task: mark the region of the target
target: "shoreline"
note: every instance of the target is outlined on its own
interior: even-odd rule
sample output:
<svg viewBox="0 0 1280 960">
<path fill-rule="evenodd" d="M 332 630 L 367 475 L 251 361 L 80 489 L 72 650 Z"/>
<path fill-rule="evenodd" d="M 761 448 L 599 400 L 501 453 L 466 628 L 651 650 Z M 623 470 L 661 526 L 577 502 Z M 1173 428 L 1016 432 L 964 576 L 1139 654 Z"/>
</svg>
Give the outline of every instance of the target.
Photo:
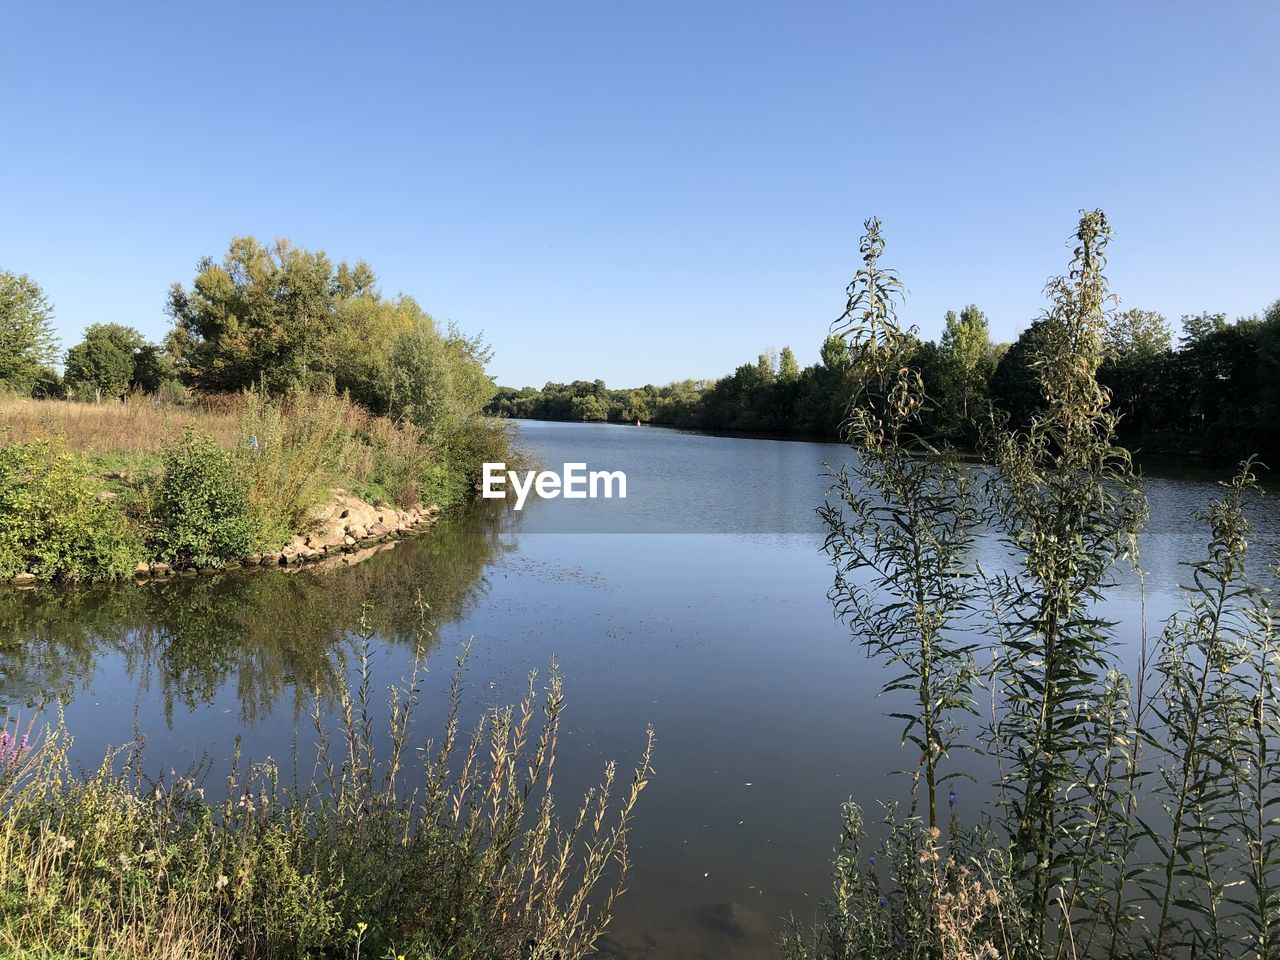
<svg viewBox="0 0 1280 960">
<path fill-rule="evenodd" d="M 153 582 L 213 575 L 232 570 L 298 570 L 304 567 L 336 567 L 353 565 L 391 547 L 406 536 L 418 535 L 437 523 L 442 513 L 440 506 L 417 504 L 405 510 L 386 505 L 371 504 L 344 491 L 335 490 L 333 499 L 316 512 L 305 531 L 296 535 L 281 549 L 250 554 L 215 565 L 201 565 L 139 560 L 131 578 L 119 578 L 119 584 L 129 580 L 138 587 Z M 28 571 L 2 582 L 11 589 L 28 590 L 43 586 L 66 586 L 58 581 L 42 579 Z"/>
</svg>

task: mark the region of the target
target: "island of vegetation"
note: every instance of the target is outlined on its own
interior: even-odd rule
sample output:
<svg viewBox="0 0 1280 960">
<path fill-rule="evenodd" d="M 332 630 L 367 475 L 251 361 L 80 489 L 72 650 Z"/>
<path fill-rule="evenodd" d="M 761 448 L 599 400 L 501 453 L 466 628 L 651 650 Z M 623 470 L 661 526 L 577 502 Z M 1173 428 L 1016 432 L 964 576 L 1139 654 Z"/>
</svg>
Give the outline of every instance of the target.
<svg viewBox="0 0 1280 960">
<path fill-rule="evenodd" d="M 333 263 L 327 256 L 278 241 L 268 246 L 248 237 L 234 240 L 222 260 L 203 259 L 189 288 L 175 283 L 167 297 L 173 328 L 162 345 L 148 342 L 136 329 L 116 324 L 92 324 L 65 354 L 65 371 L 57 372 L 51 306 L 35 280 L 0 271 L 0 579 L 85 581 L 199 570 L 244 563 L 289 564 L 358 548 L 418 526 L 468 497 L 485 461 L 508 459 L 509 434 L 481 411 L 495 390 L 485 368 L 490 353 L 481 340 L 439 325 L 412 297 L 384 297 L 368 264 Z"/>
</svg>

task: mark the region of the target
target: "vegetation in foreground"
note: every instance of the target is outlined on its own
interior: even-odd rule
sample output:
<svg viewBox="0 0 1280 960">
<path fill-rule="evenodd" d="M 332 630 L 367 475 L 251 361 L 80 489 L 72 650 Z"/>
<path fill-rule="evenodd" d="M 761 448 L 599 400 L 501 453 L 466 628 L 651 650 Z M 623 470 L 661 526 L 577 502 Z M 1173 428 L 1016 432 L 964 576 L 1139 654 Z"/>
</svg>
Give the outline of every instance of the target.
<svg viewBox="0 0 1280 960">
<path fill-rule="evenodd" d="M 0 374 L 0 580 L 22 574 L 48 579 L 91 580 L 126 575 L 141 558 L 202 567 L 277 549 L 299 532 L 333 486 L 405 509 L 421 501 L 447 507 L 468 497 L 484 461 L 508 459 L 510 434 L 480 411 L 495 389 L 484 368 L 490 353 L 481 340 L 440 326 L 410 297 L 384 298 L 368 265 L 338 263 L 280 240 L 270 247 L 240 237 L 221 261 L 202 260 L 191 288 L 175 285 L 168 296 L 174 327 L 162 345 L 148 343 L 137 330 L 117 324 L 93 324 L 66 354 L 64 375 L 51 368 L 58 354 L 51 326 L 52 306 L 32 279 L 0 271 L 0 322 L 6 351 Z"/>
<path fill-rule="evenodd" d="M 409 739 L 421 676 L 418 670 L 391 691 L 384 759 L 375 759 L 367 646 L 360 649 L 353 687 L 339 687 L 337 729 L 315 707 L 316 755 L 309 783 L 292 786 L 274 760 L 249 765 L 234 757 L 221 801 L 206 796 L 202 782 L 190 777 L 151 782 L 143 773 L 142 743 L 122 748 L 88 776 L 72 773 L 67 732 L 55 727 L 34 740 L 9 723 L 0 735 L 0 943 L 6 955 L 30 957 L 92 956 L 126 960 L 326 957 L 422 960 L 574 960 L 585 955 L 606 927 L 629 870 L 627 839 L 637 799 L 649 779 L 652 734 L 631 780 L 619 783 L 612 763 L 569 821 L 559 820 L 551 789 L 563 700 L 561 682 L 553 667 L 540 708 L 533 675 L 521 703 L 487 713 L 468 739 L 460 728 L 461 661 L 441 737 L 417 752 Z"/>
<path fill-rule="evenodd" d="M 1280 711 L 1280 673 L 1272 600 L 1246 573 L 1249 529 L 1243 506 L 1256 484 L 1249 461 L 1202 518 L 1209 543 L 1204 557 L 1190 567 L 1184 605 L 1152 643 L 1144 634 L 1137 664 L 1118 664 L 1111 650 L 1115 627 L 1096 613 L 1119 564 L 1138 564 L 1137 537 L 1146 520 L 1146 505 L 1099 377 L 1112 301 L 1103 272 L 1110 229 L 1100 210 L 1080 220 L 1070 273 L 1047 286 L 1051 306 L 1038 324 L 1041 345 L 1031 359 L 1041 390 L 1040 409 L 1024 427 L 996 417 L 983 427 L 990 464 L 981 493 L 926 431 L 927 382 L 905 359 L 915 347 L 895 318 L 898 278 L 877 263 L 883 248 L 878 221 L 868 221 L 863 266 L 850 286 L 846 330 L 866 384 L 851 408 L 846 434 L 858 457 L 835 478 L 837 499 L 825 510 L 836 576 L 831 597 L 870 652 L 894 670 L 885 688 L 909 700 L 904 738 L 920 756 L 909 808 L 886 807 L 883 842 L 870 843 L 860 808 L 848 805 L 827 914 L 815 929 L 793 928 L 783 944 L 792 960 L 930 957 L 938 960 L 1211 957 L 1225 960 L 1280 957 Z M 978 768 L 998 770 L 997 805 L 983 818 L 965 826 L 958 817 L 956 785 Z M 974 568 L 967 552 L 980 526 L 996 532 L 1010 559 L 1001 573 Z"/>
</svg>

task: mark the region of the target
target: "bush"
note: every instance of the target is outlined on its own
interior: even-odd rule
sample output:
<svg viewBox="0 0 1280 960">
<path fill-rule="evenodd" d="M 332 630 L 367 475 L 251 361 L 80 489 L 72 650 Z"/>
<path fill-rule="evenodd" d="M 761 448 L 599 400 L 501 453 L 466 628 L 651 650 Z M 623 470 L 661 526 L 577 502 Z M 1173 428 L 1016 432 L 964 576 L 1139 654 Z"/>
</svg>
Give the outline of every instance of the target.
<svg viewBox="0 0 1280 960">
<path fill-rule="evenodd" d="M 180 444 L 171 447 L 165 452 L 163 473 L 153 497 L 152 514 L 152 546 L 162 559 L 201 566 L 219 566 L 227 560 L 245 556 L 252 551 L 260 538 L 261 524 L 251 506 L 248 484 L 233 457 L 207 436 L 188 430 Z"/>
<path fill-rule="evenodd" d="M 115 504 L 100 499 L 86 463 L 48 440 L 11 444 L 0 449 L 0 578 L 7 579 L 26 571 L 42 578 L 74 581 L 108 579 L 129 574 L 141 555 L 140 545 Z"/>
</svg>

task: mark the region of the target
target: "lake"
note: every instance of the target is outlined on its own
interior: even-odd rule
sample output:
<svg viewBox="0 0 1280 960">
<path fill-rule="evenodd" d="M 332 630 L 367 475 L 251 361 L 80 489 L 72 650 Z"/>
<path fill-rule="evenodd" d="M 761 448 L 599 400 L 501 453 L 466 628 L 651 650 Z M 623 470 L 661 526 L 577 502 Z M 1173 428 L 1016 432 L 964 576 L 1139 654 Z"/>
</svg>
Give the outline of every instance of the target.
<svg viewBox="0 0 1280 960">
<path fill-rule="evenodd" d="M 811 920 L 824 893 L 843 800 L 854 797 L 874 815 L 877 801 L 906 795 L 906 779 L 891 772 L 914 766 L 915 758 L 897 744 L 901 725 L 883 716 L 893 705 L 876 696 L 884 675 L 832 615 L 826 595 L 831 579 L 816 511 L 828 487 L 823 462 L 840 463 L 846 449 L 830 444 L 719 437 L 648 427 L 524 422 L 518 425 L 522 446 L 549 469 L 570 461 L 627 473 L 627 500 L 532 500 L 520 514 L 491 501 L 449 517 L 431 531 L 350 568 L 222 575 L 134 587 L 0 592 L 0 709 L 27 717 L 62 705 L 78 759 L 96 765 L 104 749 L 145 733 L 147 766 L 181 773 L 208 757 L 217 784 L 238 736 L 250 758 L 275 757 L 289 771 L 296 739 L 305 759 L 313 691 L 330 698 L 349 639 L 362 629 L 373 637 L 375 684 L 385 687 L 408 673 L 420 597 L 430 608 L 429 663 L 418 727 L 423 737 L 436 734 L 455 657 L 474 638 L 466 669 L 467 717 L 518 698 L 528 673 L 558 660 L 568 700 L 557 775 L 562 814 L 613 758 L 625 770 L 641 753 L 646 725 L 656 730 L 655 777 L 641 799 L 633 847 L 634 872 L 601 954 L 623 958 L 772 957 L 772 939 L 789 913 Z M 1104 612 L 1119 623 L 1116 656 L 1127 666 L 1133 661 L 1144 611 L 1154 630 L 1176 603 L 1181 563 L 1200 556 L 1204 535 L 1193 519 L 1215 491 L 1205 477 L 1161 475 L 1147 479 L 1153 522 L 1143 541 L 1145 598 L 1134 575 L 1122 574 Z M 1272 559 L 1280 539 L 1280 517 L 1265 502 L 1255 508 L 1254 557 Z M 960 786 L 959 811 L 977 811 L 986 790 Z M 974 559 L 992 567 L 1003 561 L 998 544 L 980 542 Z"/>
</svg>

